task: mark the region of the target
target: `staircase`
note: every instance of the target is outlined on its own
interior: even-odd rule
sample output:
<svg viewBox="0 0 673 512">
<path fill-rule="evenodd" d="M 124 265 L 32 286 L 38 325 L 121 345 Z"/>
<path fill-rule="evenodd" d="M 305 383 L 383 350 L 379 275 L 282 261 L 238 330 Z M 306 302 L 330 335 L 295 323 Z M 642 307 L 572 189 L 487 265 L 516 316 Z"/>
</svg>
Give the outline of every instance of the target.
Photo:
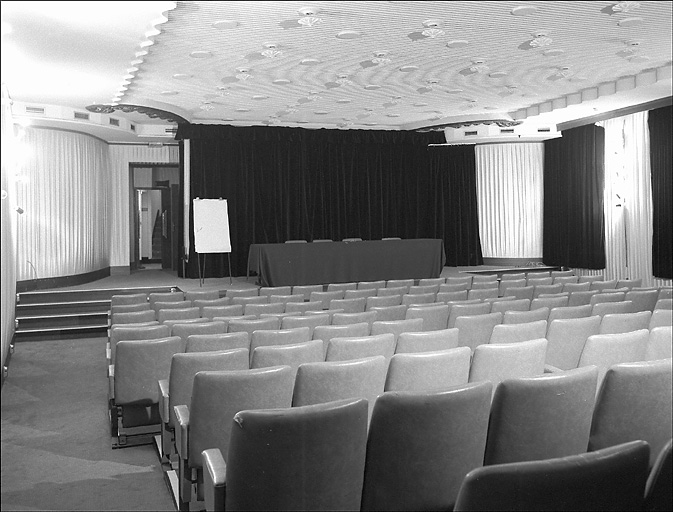
<svg viewBox="0 0 673 512">
<path fill-rule="evenodd" d="M 25 292 L 17 294 L 15 329 L 14 341 L 36 341 L 59 338 L 77 338 L 106 336 L 109 325 L 109 319 L 111 296 L 116 295 L 142 293 L 167 292 L 178 290 L 177 286 L 161 286 L 159 287 L 74 290 L 58 290 Z"/>
</svg>

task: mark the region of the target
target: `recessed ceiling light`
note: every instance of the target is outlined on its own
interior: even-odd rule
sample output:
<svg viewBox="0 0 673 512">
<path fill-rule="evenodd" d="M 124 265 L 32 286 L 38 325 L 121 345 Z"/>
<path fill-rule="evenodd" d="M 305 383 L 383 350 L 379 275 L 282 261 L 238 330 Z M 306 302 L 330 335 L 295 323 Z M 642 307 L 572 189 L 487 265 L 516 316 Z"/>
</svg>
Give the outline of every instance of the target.
<svg viewBox="0 0 673 512">
<path fill-rule="evenodd" d="M 519 16 L 526 16 L 532 14 L 536 12 L 537 8 L 533 6 L 519 6 L 514 8 L 510 11 L 512 15 Z"/>
<path fill-rule="evenodd" d="M 363 123 L 363 125 L 370 126 L 374 126 L 378 124 L 379 123 L 373 122 L 367 122 Z"/>
<path fill-rule="evenodd" d="M 428 103 L 420 102 L 418 103 L 414 103 L 413 106 L 417 107 L 421 107 L 428 106 Z"/>
<path fill-rule="evenodd" d="M 406 65 L 408 66 L 403 66 L 398 69 L 402 72 L 410 72 L 415 71 L 419 69 L 418 66 L 410 65 Z"/>
<path fill-rule="evenodd" d="M 507 76 L 508 73 L 503 71 L 496 71 L 491 73 L 488 75 L 492 78 L 498 78 L 502 77 Z"/>
<path fill-rule="evenodd" d="M 566 52 L 562 49 L 550 49 L 543 51 L 543 53 L 546 56 L 556 56 L 564 53 Z"/>
<path fill-rule="evenodd" d="M 163 91 L 159 94 L 169 96 L 173 95 L 177 95 L 178 93 L 178 91 L 168 90 L 167 91 Z"/>
<path fill-rule="evenodd" d="M 173 75 L 173 78 L 181 80 L 182 79 L 186 79 L 191 77 L 191 75 L 183 73 L 178 73 Z"/>
<path fill-rule="evenodd" d="M 428 19 L 422 22 L 422 23 L 424 27 L 429 28 L 434 28 L 440 26 L 442 22 L 438 19 Z"/>
<path fill-rule="evenodd" d="M 487 106 L 483 108 L 486 110 L 497 110 L 500 108 L 491 106 Z"/>
<path fill-rule="evenodd" d="M 240 24 L 238 21 L 230 20 L 220 20 L 213 23 L 212 26 L 217 29 L 232 29 L 236 28 L 240 26 Z"/>
<path fill-rule="evenodd" d="M 273 83 L 277 85 L 286 85 L 291 83 L 291 81 L 287 79 L 275 79 L 277 80 L 273 80 Z"/>
<path fill-rule="evenodd" d="M 330 113 L 329 111 L 321 110 L 317 111 L 314 111 L 315 114 L 320 115 L 325 115 Z"/>
<path fill-rule="evenodd" d="M 467 40 L 452 40 L 447 43 L 446 46 L 450 48 L 461 48 L 466 46 L 469 44 Z"/>
<path fill-rule="evenodd" d="M 335 101 L 337 102 L 335 103 L 345 104 L 350 103 L 353 101 L 349 99 L 339 99 Z"/>
<path fill-rule="evenodd" d="M 449 89 L 445 91 L 445 92 L 449 94 L 454 94 L 461 93 L 464 91 L 461 89 Z"/>
<path fill-rule="evenodd" d="M 618 24 L 621 27 L 628 27 L 640 25 L 643 21 L 643 18 L 639 17 L 629 17 L 631 18 L 626 18 L 619 21 Z"/>
<path fill-rule="evenodd" d="M 381 88 L 381 86 L 373 84 L 369 84 L 371 85 L 366 85 L 365 84 L 364 89 L 369 90 L 376 90 Z"/>
<path fill-rule="evenodd" d="M 212 57 L 212 53 L 209 51 L 194 51 L 190 53 L 190 57 L 195 58 L 207 58 Z"/>
<path fill-rule="evenodd" d="M 386 117 L 400 117 L 400 114 L 396 113 L 391 113 L 386 115 L 388 116 Z"/>
<path fill-rule="evenodd" d="M 310 66 L 318 64 L 320 61 L 316 59 L 311 58 L 307 58 L 300 61 L 300 64 Z"/>
<path fill-rule="evenodd" d="M 336 36 L 337 38 L 342 39 L 356 39 L 361 37 L 362 35 L 361 33 L 353 30 L 346 30 L 339 32 Z"/>
<path fill-rule="evenodd" d="M 238 108 L 237 107 L 236 112 L 250 112 L 250 109 L 246 108 Z"/>
<path fill-rule="evenodd" d="M 252 98 L 252 99 L 257 100 L 262 100 L 267 99 L 270 97 L 263 95 L 254 95 Z"/>
</svg>

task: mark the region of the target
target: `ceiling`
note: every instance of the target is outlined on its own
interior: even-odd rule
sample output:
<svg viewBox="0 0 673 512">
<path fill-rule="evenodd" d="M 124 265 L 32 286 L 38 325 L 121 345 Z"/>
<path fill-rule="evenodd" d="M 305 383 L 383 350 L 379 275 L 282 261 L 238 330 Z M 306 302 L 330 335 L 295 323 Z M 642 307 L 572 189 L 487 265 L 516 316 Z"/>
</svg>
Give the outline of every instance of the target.
<svg viewBox="0 0 673 512">
<path fill-rule="evenodd" d="M 181 120 L 207 124 L 298 126 L 312 128 L 413 130 L 470 124 L 560 124 L 671 96 L 672 1 L 517 1 L 352 1 L 40 2 L 2 1 L 2 76 L 14 103 L 13 112 L 17 118 L 33 117 L 34 124 L 75 126 L 110 141 L 165 140 L 173 136 L 163 128 Z M 30 116 L 25 106 L 48 106 L 44 114 Z M 73 111 L 88 112 L 92 113 L 90 120 L 73 120 Z M 123 120 L 118 127 L 110 127 L 109 117 Z"/>
</svg>

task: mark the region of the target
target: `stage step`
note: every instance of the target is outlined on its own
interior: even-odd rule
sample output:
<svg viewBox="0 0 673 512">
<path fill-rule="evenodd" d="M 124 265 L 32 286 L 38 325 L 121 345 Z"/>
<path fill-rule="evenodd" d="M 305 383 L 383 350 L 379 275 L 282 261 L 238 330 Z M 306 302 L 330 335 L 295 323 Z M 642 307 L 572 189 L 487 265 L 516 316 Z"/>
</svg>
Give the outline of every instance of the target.
<svg viewBox="0 0 673 512">
<path fill-rule="evenodd" d="M 180 290 L 177 286 L 75 290 L 59 290 L 24 292 L 17 294 L 15 328 L 15 341 L 35 341 L 60 338 L 74 338 L 106 336 L 109 325 L 109 317 L 111 297 L 115 295 L 146 293 L 163 293 Z"/>
</svg>

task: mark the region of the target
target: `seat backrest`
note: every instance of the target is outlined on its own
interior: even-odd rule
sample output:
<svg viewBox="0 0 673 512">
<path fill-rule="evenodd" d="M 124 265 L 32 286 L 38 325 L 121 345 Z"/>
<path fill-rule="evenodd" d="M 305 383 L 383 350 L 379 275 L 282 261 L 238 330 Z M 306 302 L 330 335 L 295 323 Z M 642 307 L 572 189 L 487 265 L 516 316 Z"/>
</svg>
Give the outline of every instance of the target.
<svg viewBox="0 0 673 512">
<path fill-rule="evenodd" d="M 200 318 L 200 309 L 197 307 L 186 307 L 188 308 L 170 309 L 161 309 L 157 310 L 157 319 L 161 324 L 168 320 L 178 320 L 193 319 Z"/>
<path fill-rule="evenodd" d="M 395 337 L 395 343 L 397 343 L 397 339 L 402 332 L 419 332 L 423 331 L 423 318 L 411 318 L 411 319 L 384 321 L 379 319 L 372 324 L 371 333 L 373 335 L 388 333 L 393 333 Z"/>
<path fill-rule="evenodd" d="M 159 301 L 155 302 L 151 305 L 151 309 L 156 313 L 161 309 L 182 309 L 190 307 L 194 307 L 190 301 L 181 300 L 183 301 Z"/>
<path fill-rule="evenodd" d="M 188 336 L 186 341 L 185 352 L 202 352 L 228 350 L 242 348 L 249 350 L 250 344 L 247 333 L 242 332 L 238 333 L 206 334 L 193 334 Z"/>
<path fill-rule="evenodd" d="M 342 309 L 346 313 L 356 313 L 365 311 L 366 300 L 365 296 L 360 298 L 340 299 L 333 299 L 329 301 L 329 309 Z"/>
<path fill-rule="evenodd" d="M 184 292 L 184 296 L 186 301 L 203 300 L 220 300 L 220 290 L 190 290 Z"/>
<path fill-rule="evenodd" d="M 281 329 L 290 329 L 304 326 L 309 327 L 309 333 L 312 340 L 315 327 L 330 325 L 330 318 L 328 314 L 319 314 L 321 315 L 291 316 L 283 317 L 281 321 Z"/>
<path fill-rule="evenodd" d="M 366 312 L 350 313 L 337 313 L 332 316 L 332 325 L 344 325 L 349 324 L 367 322 L 370 326 L 370 330 L 373 322 L 377 320 L 377 315 L 376 311 L 364 311 Z"/>
<path fill-rule="evenodd" d="M 446 280 L 442 277 L 438 277 L 436 278 L 423 278 L 419 279 L 418 285 L 421 286 L 431 286 L 445 284 Z"/>
<path fill-rule="evenodd" d="M 235 305 L 231 304 L 229 305 L 224 305 L 202 306 L 201 309 L 201 316 L 204 318 L 208 318 L 212 320 L 214 317 L 237 316 L 243 316 L 243 305 Z"/>
<path fill-rule="evenodd" d="M 226 474 L 225 510 L 359 510 L 361 501 L 367 440 L 367 402 L 361 398 L 285 409 L 261 410 L 245 410 L 237 413 L 232 423 Z"/>
<path fill-rule="evenodd" d="M 657 327 L 668 326 L 673 325 L 673 311 L 664 309 L 655 309 L 652 313 L 650 321 L 649 328 L 651 330 Z"/>
<path fill-rule="evenodd" d="M 553 278 L 553 284 L 579 284 L 578 281 L 578 276 L 557 276 Z"/>
<path fill-rule="evenodd" d="M 673 510 L 673 460 L 672 456 L 673 450 L 673 439 L 671 439 L 660 452 L 650 472 L 646 485 L 644 510 L 649 511 L 656 511 Z"/>
<path fill-rule="evenodd" d="M 133 304 L 129 304 L 111 305 L 110 312 L 111 315 L 118 313 L 125 313 L 151 310 L 149 303 L 146 301 Z"/>
<path fill-rule="evenodd" d="M 231 298 L 225 297 L 210 299 L 201 299 L 197 298 L 192 300 L 192 306 L 202 308 L 206 306 L 225 306 L 231 304 Z"/>
<path fill-rule="evenodd" d="M 456 319 L 460 316 L 481 315 L 491 313 L 491 304 L 480 302 L 479 303 L 459 304 L 455 304 L 451 305 L 447 327 L 450 328 L 455 327 Z"/>
<path fill-rule="evenodd" d="M 177 426 L 174 407 L 178 405 L 189 405 L 192 393 L 194 377 L 198 371 L 205 371 L 244 370 L 249 368 L 249 357 L 248 350 L 243 348 L 229 350 L 201 352 L 181 353 L 174 354 L 171 361 L 170 370 L 168 381 L 169 387 L 169 424 L 173 429 Z"/>
<path fill-rule="evenodd" d="M 571 291 L 569 297 L 568 306 L 577 306 L 586 305 L 591 303 L 591 297 L 599 292 L 596 290 L 591 290 L 587 291 Z"/>
<path fill-rule="evenodd" d="M 344 295 L 344 290 L 333 290 L 331 291 L 310 292 L 310 301 L 313 302 L 320 301 L 322 304 L 322 309 L 329 309 L 329 302 L 333 299 L 343 299 Z"/>
<path fill-rule="evenodd" d="M 113 313 L 111 315 L 111 325 L 117 325 L 148 322 L 157 320 L 154 310 L 144 310 L 144 311 Z"/>
<path fill-rule="evenodd" d="M 416 304 L 430 304 L 435 303 L 436 293 L 426 293 L 420 294 L 407 294 L 403 295 L 401 303 L 408 306 Z"/>
<path fill-rule="evenodd" d="M 554 270 L 550 271 L 550 273 L 551 278 L 562 277 L 566 277 L 575 276 L 575 271 L 573 270 Z"/>
<path fill-rule="evenodd" d="M 180 336 L 186 346 L 188 337 L 191 335 L 206 334 L 222 334 L 226 332 L 226 327 L 224 322 L 213 322 L 209 321 L 202 323 L 178 324 L 172 326 L 171 331 L 171 336 Z"/>
<path fill-rule="evenodd" d="M 369 297 L 376 296 L 377 292 L 377 288 L 359 288 L 356 290 L 346 290 L 344 293 L 344 299 L 361 298 L 365 298 Z M 358 282 L 358 287 L 360 284 Z"/>
<path fill-rule="evenodd" d="M 455 321 L 454 327 L 459 330 L 459 346 L 468 346 L 473 353 L 477 345 L 486 344 L 489 342 L 493 329 L 497 325 L 502 323 L 502 313 L 497 312 L 495 313 L 480 314 L 467 316 L 459 316 Z"/>
<path fill-rule="evenodd" d="M 175 301 L 180 302 L 185 300 L 184 292 L 180 291 L 176 291 L 172 292 L 157 292 L 149 293 L 148 297 L 151 307 L 154 308 L 154 302 L 171 302 Z"/>
<path fill-rule="evenodd" d="M 543 374 L 547 340 L 542 338 L 515 343 L 495 344 L 486 344 L 477 346 L 474 351 L 469 376 L 469 382 L 488 380 L 493 384 L 494 394 L 502 380 L 535 376 Z"/>
<path fill-rule="evenodd" d="M 164 338 L 170 336 L 170 328 L 164 325 L 136 326 L 120 324 L 122 325 L 113 325 L 110 330 L 110 335 L 109 339 L 110 343 L 111 361 L 114 365 L 116 350 L 116 344 L 122 340 L 143 340 Z"/>
<path fill-rule="evenodd" d="M 281 302 L 275 302 L 273 303 L 266 303 L 260 304 L 252 303 L 244 305 L 244 314 L 249 315 L 254 315 L 258 316 L 264 313 L 285 313 L 285 304 Z"/>
<path fill-rule="evenodd" d="M 512 343 L 536 339 L 545 338 L 547 330 L 547 320 L 538 320 L 533 322 L 514 324 L 498 324 L 494 326 L 489 343 Z"/>
<path fill-rule="evenodd" d="M 526 312 L 531 309 L 531 301 L 528 299 L 514 299 L 510 300 L 499 300 L 491 302 L 491 312 L 499 312 L 504 313 L 508 311 L 515 311 Z"/>
<path fill-rule="evenodd" d="M 406 311 L 409 307 L 405 305 L 400 304 L 398 305 L 375 307 L 373 307 L 367 311 L 376 312 L 376 321 L 385 321 L 404 320 L 406 317 Z"/>
<path fill-rule="evenodd" d="M 480 289 L 473 288 L 468 291 L 468 300 L 472 299 L 476 299 L 497 298 L 499 297 L 499 292 L 497 287 L 488 288 Z"/>
<path fill-rule="evenodd" d="M 571 318 L 559 318 L 548 323 L 548 329 L 546 337 L 548 341 L 546 364 L 565 370 L 573 369 L 578 367 L 579 361 L 586 342 L 590 336 L 598 334 L 601 320 L 599 316 Z"/>
<path fill-rule="evenodd" d="M 402 295 L 390 295 L 388 296 L 381 296 L 367 297 L 366 302 L 366 310 L 368 311 L 373 307 L 377 307 L 396 306 L 401 304 Z"/>
<path fill-rule="evenodd" d="M 466 282 L 453 283 L 453 282 L 440 285 L 438 293 L 444 292 L 448 292 L 467 291 L 471 288 L 471 283 L 466 281 Z"/>
<path fill-rule="evenodd" d="M 293 313 L 302 314 L 308 311 L 323 311 L 323 305 L 322 301 L 308 301 L 306 302 L 288 302 L 285 306 L 285 312 L 289 313 Z"/>
<path fill-rule="evenodd" d="M 374 281 L 361 281 L 357 283 L 357 290 L 376 290 L 380 288 L 386 288 L 386 280 L 376 280 Z"/>
<path fill-rule="evenodd" d="M 302 295 L 305 301 L 309 301 L 310 297 L 310 293 L 316 291 L 323 291 L 323 285 L 296 285 L 292 287 L 292 294 L 297 295 Z"/>
<path fill-rule="evenodd" d="M 505 310 L 503 314 L 503 324 L 512 324 L 532 322 L 539 320 L 543 320 L 547 321 L 550 310 L 546 306 L 538 309 L 527 311 L 509 310 Z M 496 312 L 492 307 L 492 312 Z"/>
<path fill-rule="evenodd" d="M 630 290 L 625 293 L 624 300 L 629 300 L 633 302 L 633 312 L 648 311 L 652 312 L 656 304 L 659 292 L 656 288 L 651 290 Z"/>
<path fill-rule="evenodd" d="M 398 280 L 392 279 L 394 280 L 387 280 L 385 286 L 387 288 L 395 288 L 406 287 L 408 292 L 409 286 L 414 286 L 414 279 L 396 279 Z"/>
<path fill-rule="evenodd" d="M 285 305 L 290 302 L 304 304 L 304 299 L 302 295 L 296 295 L 289 294 L 285 295 L 269 295 L 269 304 L 276 303 L 281 303 Z"/>
<path fill-rule="evenodd" d="M 563 297 L 559 296 L 560 297 L 537 297 L 532 300 L 530 306 L 531 310 L 537 309 L 542 307 L 546 307 L 550 309 L 550 310 L 557 307 L 565 307 L 568 305 L 569 297 L 567 296 Z"/>
<path fill-rule="evenodd" d="M 357 282 L 349 282 L 347 283 L 328 283 L 326 291 L 330 292 L 334 291 L 357 290 Z"/>
<path fill-rule="evenodd" d="M 226 290 L 226 297 L 234 298 L 241 297 L 248 297 L 259 296 L 259 290 L 258 286 L 253 288 L 231 289 Z"/>
<path fill-rule="evenodd" d="M 423 330 L 428 331 L 445 330 L 447 328 L 449 313 L 449 305 L 429 305 L 431 306 L 417 307 L 413 307 L 411 306 L 407 309 L 405 318 L 408 319 L 419 318 L 423 319 Z"/>
<path fill-rule="evenodd" d="M 251 304 L 265 304 L 269 303 L 269 296 L 250 295 L 252 296 L 236 296 L 231 298 L 231 303 L 234 304 L 244 305 Z"/>
<path fill-rule="evenodd" d="M 526 286 L 526 281 L 525 277 L 517 279 L 513 279 L 511 278 L 505 279 L 504 275 L 499 284 L 499 296 L 507 296 L 507 288 L 512 287 L 522 287 Z"/>
<path fill-rule="evenodd" d="M 251 359 L 256 348 L 263 346 L 271 346 L 292 344 L 305 342 L 311 340 L 310 328 L 306 326 L 288 329 L 260 330 L 253 331 L 251 335 L 250 351 Z"/>
<path fill-rule="evenodd" d="M 658 287 L 659 291 L 658 300 L 665 299 L 673 299 L 673 287 L 669 286 L 664 286 L 666 287 Z"/>
<path fill-rule="evenodd" d="M 390 361 L 385 386 L 385 391 L 399 391 L 422 392 L 431 390 L 446 389 L 451 387 L 468 383 L 471 353 L 468 347 L 459 347 L 446 350 L 429 352 L 407 353 L 396 353 Z"/>
<path fill-rule="evenodd" d="M 459 332 L 457 328 L 419 332 L 403 332 L 398 335 L 395 353 L 410 353 L 429 352 L 452 349 L 458 347 L 459 336 Z"/>
<path fill-rule="evenodd" d="M 446 279 L 446 284 L 466 284 L 471 287 L 473 276 L 471 275 L 464 275 L 462 276 L 447 276 Z"/>
<path fill-rule="evenodd" d="M 577 282 L 582 283 L 587 282 L 592 283 L 595 281 L 604 281 L 605 277 L 602 275 L 580 275 L 579 277 L 579 281 Z M 615 285 L 616 287 L 616 282 Z"/>
<path fill-rule="evenodd" d="M 147 340 L 124 340 L 117 343 L 114 374 L 114 397 L 116 405 L 135 404 L 143 404 L 148 407 L 159 403 L 159 398 L 157 381 L 168 379 L 170 371 L 171 360 L 173 355 L 184 351 L 184 346 L 182 341 L 178 336 Z"/>
<path fill-rule="evenodd" d="M 590 303 L 592 306 L 598 303 L 613 302 L 617 302 L 625 300 L 625 292 L 610 291 L 606 292 L 599 292 L 591 296 Z"/>
<path fill-rule="evenodd" d="M 526 273 L 524 272 L 515 272 L 513 273 L 503 273 L 500 277 L 500 281 L 508 281 L 519 280 L 523 279 L 525 281 L 526 277 Z"/>
<path fill-rule="evenodd" d="M 647 441 L 651 448 L 650 465 L 652 465 L 660 452 L 671 438 L 672 424 L 672 403 L 671 399 L 672 373 L 671 359 L 651 361 L 642 361 L 612 365 L 607 371 L 598 394 L 591 429 L 591 435 L 589 441 L 589 450 L 594 450 L 633 440 L 641 439 Z"/>
<path fill-rule="evenodd" d="M 364 398 L 368 400 L 369 406 L 368 416 L 371 417 L 371 412 L 378 396 L 383 393 L 386 376 L 386 361 L 384 356 L 376 356 L 361 359 L 344 361 L 329 361 L 303 364 L 299 366 L 296 376 L 293 399 L 293 407 L 322 403 L 349 398 Z"/>
<path fill-rule="evenodd" d="M 592 281 L 590 289 L 593 290 L 599 290 L 599 291 L 603 290 L 616 289 L 618 280 L 613 278 L 612 280 Z"/>
<path fill-rule="evenodd" d="M 195 374 L 189 409 L 188 464 L 191 468 L 202 468 L 201 451 L 211 448 L 219 448 L 226 462 L 227 459 L 230 435 L 233 417 L 240 411 L 254 409 L 287 408 L 291 406 L 293 383 L 293 372 L 289 366 L 277 366 L 266 368 L 226 371 L 201 371 Z"/>
<path fill-rule="evenodd" d="M 295 377 L 299 366 L 304 363 L 324 361 L 323 346 L 321 340 L 311 340 L 305 342 L 282 345 L 275 345 L 257 346 L 252 353 L 250 368 L 259 368 L 284 365 L 291 368 Z"/>
<path fill-rule="evenodd" d="M 463 477 L 472 469 L 481 466 L 486 440 L 491 388 L 487 382 L 462 385 L 441 391 L 420 393 L 400 392 L 386 392 L 377 399 L 369 430 L 362 502 L 362 510 L 452 510 Z"/>
<path fill-rule="evenodd" d="M 325 357 L 325 361 L 341 361 L 359 359 L 381 355 L 385 357 L 387 366 L 395 350 L 395 336 L 391 333 L 378 334 L 380 335 L 345 337 L 337 337 L 333 338 L 329 341 Z"/>
<path fill-rule="evenodd" d="M 641 312 L 613 314 L 606 314 L 602 317 L 599 334 L 611 334 L 616 333 L 629 332 L 641 329 L 648 329 L 651 317 L 651 311 L 639 311 Z"/>
<path fill-rule="evenodd" d="M 370 334 L 370 328 L 369 323 L 365 322 L 360 323 L 340 325 L 319 325 L 314 328 L 312 339 L 319 339 L 323 341 L 323 355 L 326 356 L 329 342 L 332 338 L 339 337 L 345 337 L 366 336 Z"/>
<path fill-rule="evenodd" d="M 673 327 L 669 325 L 670 326 L 664 326 L 652 328 L 649 333 L 648 341 L 644 357 L 645 361 L 672 358 Z"/>
<path fill-rule="evenodd" d="M 439 287 L 440 283 L 434 284 L 428 284 L 422 285 L 410 286 L 406 294 L 415 295 L 423 295 L 431 293 L 435 294 L 439 291 Z"/>
<path fill-rule="evenodd" d="M 639 361 L 643 359 L 645 354 L 649 337 L 649 330 L 643 329 L 627 333 L 592 335 L 587 339 L 579 360 L 578 366 L 596 365 L 599 369 L 599 387 L 608 369 L 615 364 Z"/>
<path fill-rule="evenodd" d="M 467 300 L 468 292 L 467 288 L 466 290 L 455 291 L 451 291 L 447 290 L 443 291 L 441 290 L 437 293 L 436 298 L 436 302 L 441 302 L 463 300 Z"/>
<path fill-rule="evenodd" d="M 292 291 L 292 286 L 267 286 L 265 287 L 263 286 L 259 288 L 259 296 L 283 295 L 291 295 Z"/>
<path fill-rule="evenodd" d="M 263 317 L 265 318 L 251 319 L 238 319 L 229 321 L 228 328 L 228 332 L 247 332 L 251 338 L 253 332 L 257 330 L 276 330 L 280 329 L 280 319 L 273 317 Z"/>
<path fill-rule="evenodd" d="M 397 295 L 401 296 L 407 294 L 409 287 L 407 286 L 396 286 L 398 287 L 393 287 L 379 288 L 377 291 L 377 296 L 381 297 L 382 296 L 386 296 Z"/>
<path fill-rule="evenodd" d="M 673 309 L 673 299 L 669 298 L 659 298 L 656 303 L 654 309 L 656 310 L 660 309 L 669 310 L 669 311 Z"/>
<path fill-rule="evenodd" d="M 491 282 L 497 282 L 498 278 L 497 274 L 474 274 L 472 277 L 472 284 L 476 283 Z"/>
<path fill-rule="evenodd" d="M 567 282 L 569 283 L 564 283 L 563 287 L 563 291 L 565 292 L 582 291 L 586 291 L 590 290 L 590 283 L 588 282 L 583 283 L 577 282 Z"/>
<path fill-rule="evenodd" d="M 557 307 L 551 308 L 549 313 L 548 320 L 549 323 L 556 319 L 577 318 L 587 317 L 591 316 L 592 307 L 589 303 L 584 305 Z"/>
<path fill-rule="evenodd" d="M 484 465 L 539 460 L 578 454 L 586 452 L 588 443 L 597 385 L 597 368 L 587 367 L 552 374 L 506 379 L 499 384 L 493 397 Z"/>
<path fill-rule="evenodd" d="M 541 294 L 550 294 L 562 292 L 563 286 L 562 284 L 556 284 L 546 285 L 540 284 L 534 286 L 533 298 L 537 298 Z"/>
<path fill-rule="evenodd" d="M 553 285 L 553 278 L 550 276 L 541 277 L 537 276 L 528 276 L 526 282 L 526 286 L 549 285 Z"/>
<path fill-rule="evenodd" d="M 597 303 L 592 306 L 592 315 L 598 315 L 602 316 L 606 314 L 615 313 L 628 313 L 632 312 L 632 308 L 633 304 L 631 301 L 618 301 L 614 302 L 601 302 Z"/>
<path fill-rule="evenodd" d="M 147 294 L 143 293 L 136 293 L 132 294 L 127 294 L 111 295 L 111 306 L 120 305 L 127 305 L 143 303 L 148 303 L 148 299 Z"/>
<path fill-rule="evenodd" d="M 590 510 L 613 511 L 642 509 L 649 447 L 645 441 L 636 441 L 603 449 L 598 451 L 542 460 L 490 465 L 475 469 L 468 473 L 461 487 L 453 510 L 457 512 L 496 510 L 526 511 L 535 510 Z"/>
</svg>

